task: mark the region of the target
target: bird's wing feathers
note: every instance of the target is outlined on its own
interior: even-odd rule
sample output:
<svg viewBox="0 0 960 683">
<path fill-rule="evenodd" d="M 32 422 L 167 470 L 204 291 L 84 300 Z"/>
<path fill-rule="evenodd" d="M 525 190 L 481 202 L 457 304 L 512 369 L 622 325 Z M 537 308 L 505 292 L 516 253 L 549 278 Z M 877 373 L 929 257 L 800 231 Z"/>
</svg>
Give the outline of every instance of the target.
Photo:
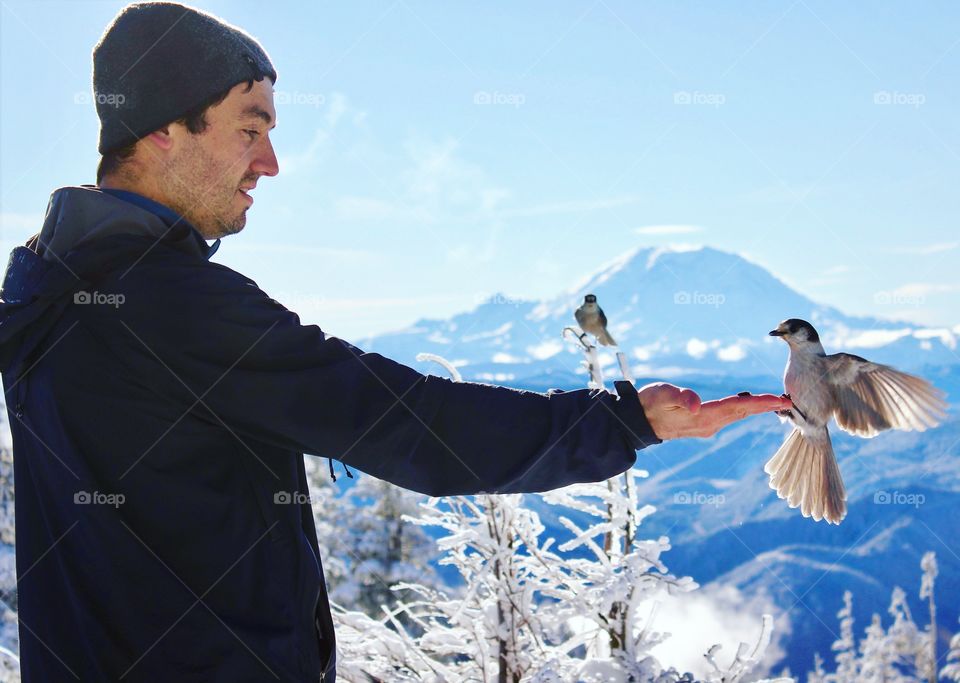
<svg viewBox="0 0 960 683">
<path fill-rule="evenodd" d="M 602 309 L 598 305 L 597 312 L 600 324 L 604 329 L 607 327 L 607 319 Z"/>
<path fill-rule="evenodd" d="M 827 373 L 825 378 L 830 385 L 835 399 L 834 417 L 841 428 L 852 434 L 869 437 L 889 428 L 911 431 L 921 431 L 936 426 L 946 413 L 945 394 L 921 378 L 897 370 L 889 366 L 871 362 L 852 354 L 839 353 L 826 356 Z"/>
</svg>

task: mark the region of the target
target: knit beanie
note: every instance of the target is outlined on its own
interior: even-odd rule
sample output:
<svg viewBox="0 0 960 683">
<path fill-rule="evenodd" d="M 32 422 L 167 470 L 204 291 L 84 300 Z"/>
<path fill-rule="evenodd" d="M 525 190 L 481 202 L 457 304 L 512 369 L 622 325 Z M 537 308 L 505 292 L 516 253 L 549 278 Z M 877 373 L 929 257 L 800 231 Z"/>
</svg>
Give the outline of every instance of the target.
<svg viewBox="0 0 960 683">
<path fill-rule="evenodd" d="M 174 2 L 143 2 L 127 5 L 114 19 L 93 51 L 93 91 L 100 127 L 98 149 L 101 154 L 127 145 L 183 116 L 207 100 L 241 82 L 269 77 L 275 84 L 277 74 L 266 52 L 252 36 L 208 13 Z"/>
</svg>

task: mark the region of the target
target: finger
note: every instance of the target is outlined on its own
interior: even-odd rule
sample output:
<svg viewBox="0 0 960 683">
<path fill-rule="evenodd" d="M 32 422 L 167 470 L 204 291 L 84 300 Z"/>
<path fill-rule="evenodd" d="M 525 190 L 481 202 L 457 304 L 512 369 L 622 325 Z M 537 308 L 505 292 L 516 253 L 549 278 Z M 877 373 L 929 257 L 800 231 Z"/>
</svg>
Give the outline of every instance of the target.
<svg viewBox="0 0 960 683">
<path fill-rule="evenodd" d="M 747 406 L 749 415 L 780 410 L 787 410 L 793 407 L 792 401 L 784 395 L 778 396 L 770 394 L 763 394 L 751 395 L 744 392 L 735 396 L 725 397 L 716 401 L 719 403 L 724 403 L 728 402 Z"/>
<path fill-rule="evenodd" d="M 732 422 L 752 415 L 784 409 L 790 406 L 785 400 L 773 395 L 757 395 L 753 396 L 732 396 L 703 403 L 700 411 L 702 416 L 715 420 L 717 424 L 724 426 Z"/>
<path fill-rule="evenodd" d="M 682 408 L 686 407 L 682 397 L 683 390 L 679 387 L 668 383 L 658 383 L 655 387 L 656 402 L 665 408 L 671 409 Z"/>
</svg>

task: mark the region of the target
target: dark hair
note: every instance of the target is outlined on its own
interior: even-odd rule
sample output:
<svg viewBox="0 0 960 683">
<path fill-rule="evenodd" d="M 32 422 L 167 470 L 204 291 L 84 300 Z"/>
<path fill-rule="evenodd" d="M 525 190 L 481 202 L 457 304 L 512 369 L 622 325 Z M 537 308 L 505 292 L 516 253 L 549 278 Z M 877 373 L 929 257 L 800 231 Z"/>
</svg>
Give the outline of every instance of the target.
<svg viewBox="0 0 960 683">
<path fill-rule="evenodd" d="M 208 125 L 205 115 L 208 109 L 221 103 L 235 86 L 231 86 L 223 91 L 212 96 L 189 111 L 172 123 L 179 123 L 185 126 L 191 134 L 199 134 L 205 131 Z M 95 183 L 99 184 L 105 175 L 117 172 L 135 152 L 136 140 L 128 145 L 109 151 L 102 156 L 98 165 Z M 244 93 L 249 92 L 253 86 L 253 80 L 247 80 Z"/>
</svg>

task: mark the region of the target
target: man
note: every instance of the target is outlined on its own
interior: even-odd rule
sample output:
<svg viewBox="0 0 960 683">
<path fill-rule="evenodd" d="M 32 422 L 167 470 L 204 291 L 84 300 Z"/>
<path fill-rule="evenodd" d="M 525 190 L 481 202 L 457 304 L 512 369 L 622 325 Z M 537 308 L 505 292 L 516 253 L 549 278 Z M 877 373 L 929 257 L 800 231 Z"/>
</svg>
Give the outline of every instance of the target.
<svg viewBox="0 0 960 683">
<path fill-rule="evenodd" d="M 581 481 L 601 481 L 632 467 L 638 449 L 672 438 L 710 435 L 737 418 L 790 406 L 775 396 L 737 397 L 702 404 L 694 392 L 660 383 L 636 391 L 629 382 L 617 382 L 617 393 L 583 390 L 542 394 L 429 376 L 305 325 L 245 276 L 209 260 L 221 238 L 242 231 L 258 179 L 280 171 L 268 134 L 277 123 L 271 88 L 278 77 L 266 53 L 251 36 L 203 12 L 168 2 L 129 5 L 118 15 L 94 50 L 94 87 L 100 124 L 98 184 L 55 190 L 41 232 L 11 254 L 0 302 L 0 365 L 14 442 L 21 663 L 23 681 L 334 681 L 335 644 L 304 472 L 303 453 L 329 457 L 395 484 L 432 495 L 542 491 Z"/>
</svg>

